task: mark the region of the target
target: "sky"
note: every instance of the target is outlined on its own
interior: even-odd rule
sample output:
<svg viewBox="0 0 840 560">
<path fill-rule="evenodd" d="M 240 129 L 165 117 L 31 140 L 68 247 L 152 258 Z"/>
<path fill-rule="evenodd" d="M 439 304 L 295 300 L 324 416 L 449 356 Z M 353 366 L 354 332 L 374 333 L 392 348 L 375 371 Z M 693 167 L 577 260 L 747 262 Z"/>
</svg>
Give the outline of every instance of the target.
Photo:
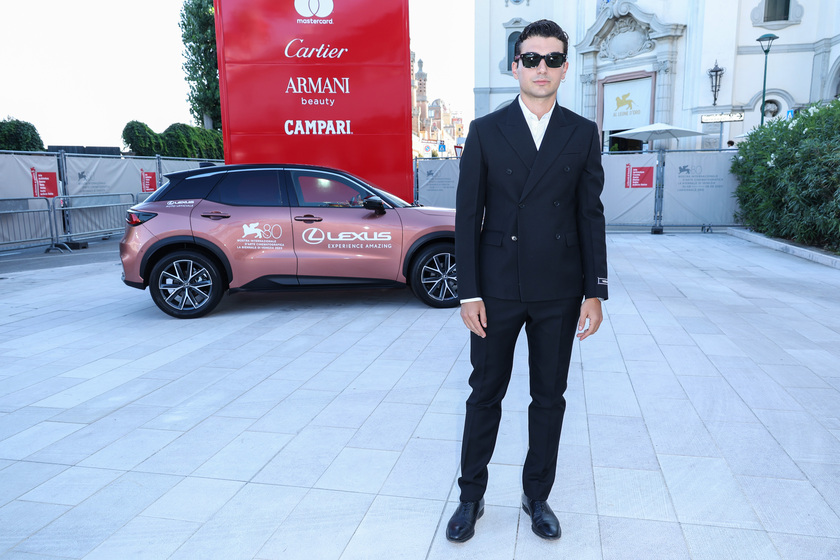
<svg viewBox="0 0 840 560">
<path fill-rule="evenodd" d="M 184 60 L 179 24 L 181 0 L 0 0 L 0 120 L 9 117 L 33 123 L 45 145 L 122 146 L 121 132 L 130 120 L 143 121 L 159 134 L 176 121 L 194 125 L 187 100 L 189 89 L 182 67 Z M 442 98 L 455 110 L 460 110 L 467 121 L 473 118 L 474 0 L 409 0 L 411 46 L 427 71 L 429 99 Z"/>
</svg>

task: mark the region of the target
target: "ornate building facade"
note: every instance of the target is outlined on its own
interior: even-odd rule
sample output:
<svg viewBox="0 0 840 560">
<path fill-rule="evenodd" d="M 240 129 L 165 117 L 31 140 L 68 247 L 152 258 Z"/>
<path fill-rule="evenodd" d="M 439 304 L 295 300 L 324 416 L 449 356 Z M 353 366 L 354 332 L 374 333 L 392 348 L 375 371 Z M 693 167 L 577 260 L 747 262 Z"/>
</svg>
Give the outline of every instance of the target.
<svg viewBox="0 0 840 560">
<path fill-rule="evenodd" d="M 508 104 L 519 91 L 510 69 L 516 37 L 528 23 L 545 17 L 559 23 L 570 36 L 569 73 L 559 92 L 559 103 L 599 123 L 606 149 L 617 146 L 616 132 L 657 122 L 708 132 L 710 136 L 682 141 L 680 148 L 714 148 L 755 128 L 761 120 L 764 69 L 767 62 L 765 117 L 784 117 L 812 103 L 831 100 L 840 95 L 840 2 L 834 0 L 591 0 L 490 0 L 476 4 L 476 117 Z M 778 35 L 767 55 L 756 39 L 766 34 Z M 718 91 L 714 92 L 712 74 L 719 74 Z M 743 115 L 743 120 L 701 122 L 725 118 L 735 119 Z"/>
</svg>

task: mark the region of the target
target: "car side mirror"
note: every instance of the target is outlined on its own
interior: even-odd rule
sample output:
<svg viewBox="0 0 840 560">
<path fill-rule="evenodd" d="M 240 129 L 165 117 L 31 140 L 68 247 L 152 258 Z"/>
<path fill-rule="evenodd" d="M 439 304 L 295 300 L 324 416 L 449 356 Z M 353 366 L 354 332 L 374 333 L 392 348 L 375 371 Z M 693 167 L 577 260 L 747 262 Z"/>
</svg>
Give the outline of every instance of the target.
<svg viewBox="0 0 840 560">
<path fill-rule="evenodd" d="M 363 208 L 374 211 L 378 215 L 385 214 L 385 206 L 384 201 L 380 198 L 376 196 L 371 196 L 363 200 Z"/>
</svg>

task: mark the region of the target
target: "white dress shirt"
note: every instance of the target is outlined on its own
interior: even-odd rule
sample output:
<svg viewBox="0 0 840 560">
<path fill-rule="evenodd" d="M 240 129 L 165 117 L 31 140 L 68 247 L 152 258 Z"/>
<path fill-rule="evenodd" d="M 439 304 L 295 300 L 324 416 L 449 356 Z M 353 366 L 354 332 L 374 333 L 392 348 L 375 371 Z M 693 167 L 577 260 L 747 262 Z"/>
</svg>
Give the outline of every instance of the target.
<svg viewBox="0 0 840 560">
<path fill-rule="evenodd" d="M 517 99 L 529 128 L 537 150 L 539 150 L 549 122 L 554 110 L 556 106 L 556 101 L 549 111 L 541 117 L 537 117 L 537 115 L 531 112 L 523 102 L 520 95 Z"/>
</svg>

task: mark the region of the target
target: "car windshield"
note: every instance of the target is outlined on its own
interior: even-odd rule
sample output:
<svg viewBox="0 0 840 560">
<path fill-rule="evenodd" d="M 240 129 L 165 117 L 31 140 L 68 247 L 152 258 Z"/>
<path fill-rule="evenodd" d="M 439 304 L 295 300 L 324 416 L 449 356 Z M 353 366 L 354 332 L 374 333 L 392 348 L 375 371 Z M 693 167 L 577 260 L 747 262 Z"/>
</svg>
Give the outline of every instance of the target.
<svg viewBox="0 0 840 560">
<path fill-rule="evenodd" d="M 400 208 L 413 206 L 411 204 L 394 195 L 376 187 L 374 187 L 368 183 L 368 186 L 381 198 L 393 206 Z"/>
<path fill-rule="evenodd" d="M 411 207 L 413 205 L 387 191 L 384 190 L 368 181 L 348 173 L 352 177 L 368 188 L 373 191 L 386 202 L 391 205 L 398 208 Z"/>
</svg>

